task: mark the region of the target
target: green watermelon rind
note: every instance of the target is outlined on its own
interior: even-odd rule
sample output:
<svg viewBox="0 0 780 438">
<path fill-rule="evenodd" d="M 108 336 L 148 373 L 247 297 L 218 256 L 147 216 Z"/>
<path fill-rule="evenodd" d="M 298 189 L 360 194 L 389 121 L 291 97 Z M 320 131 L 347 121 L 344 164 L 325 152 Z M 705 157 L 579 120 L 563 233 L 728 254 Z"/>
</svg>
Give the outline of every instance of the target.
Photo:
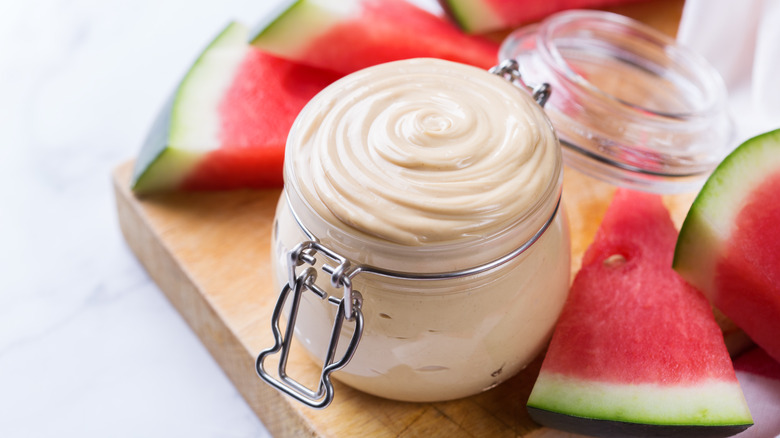
<svg viewBox="0 0 780 438">
<path fill-rule="evenodd" d="M 580 379 L 556 373 L 541 372 L 527 402 L 529 408 L 589 419 L 605 420 L 642 425 L 677 426 L 750 426 L 753 421 L 738 382 L 721 381 L 712 379 L 689 385 L 641 384 L 629 384 L 611 383 Z"/>
<path fill-rule="evenodd" d="M 713 172 L 695 199 L 682 225 L 675 250 L 673 268 L 686 280 L 705 294 L 711 302 L 716 301 L 714 281 L 717 261 L 721 254 L 725 243 L 730 237 L 737 216 L 746 198 L 768 177 L 780 169 L 780 128 L 748 139 L 727 156 Z"/>
<path fill-rule="evenodd" d="M 316 39 L 318 35 L 325 33 L 331 26 L 343 20 L 351 11 L 357 7 L 354 1 L 334 0 L 296 0 L 284 5 L 274 13 L 269 14 L 267 21 L 260 23 L 252 33 L 254 35 L 250 40 L 250 44 L 257 48 L 280 57 L 291 59 L 296 59 L 306 48 L 311 41 Z"/>
<path fill-rule="evenodd" d="M 478 33 L 503 27 L 504 25 L 503 21 L 497 16 L 495 11 L 491 10 L 486 2 L 480 1 L 476 2 L 468 0 L 439 0 L 439 2 L 450 17 L 461 29 L 468 33 Z"/>
<path fill-rule="evenodd" d="M 527 409 L 530 416 L 537 423 L 553 427 L 560 430 L 580 435 L 595 436 L 605 438 L 646 438 L 655 437 L 720 438 L 729 437 L 740 433 L 749 428 L 752 424 L 738 425 L 719 425 L 715 426 L 703 425 L 675 425 L 630 423 L 610 420 L 581 417 L 548 411 L 531 407 Z"/>
<path fill-rule="evenodd" d="M 202 159 L 204 153 L 219 147 L 217 110 L 219 99 L 225 92 L 235 74 L 235 69 L 246 54 L 248 30 L 242 23 L 230 22 L 198 57 L 180 83 L 175 92 L 161 110 L 151 129 L 135 162 L 131 186 L 132 190 L 138 194 L 175 189 Z"/>
</svg>

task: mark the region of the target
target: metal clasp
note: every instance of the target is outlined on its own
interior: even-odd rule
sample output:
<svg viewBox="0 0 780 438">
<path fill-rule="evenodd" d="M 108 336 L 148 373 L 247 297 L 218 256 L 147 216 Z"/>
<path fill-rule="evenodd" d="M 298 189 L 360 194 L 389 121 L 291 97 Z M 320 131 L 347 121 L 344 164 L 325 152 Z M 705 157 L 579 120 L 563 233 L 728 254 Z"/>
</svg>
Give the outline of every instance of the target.
<svg viewBox="0 0 780 438">
<path fill-rule="evenodd" d="M 543 83 L 535 87 L 531 87 L 524 82 L 520 73 L 519 64 L 515 59 L 505 59 L 499 64 L 491 68 L 489 72 L 502 77 L 511 83 L 525 90 L 529 91 L 536 102 L 543 108 L 549 98 L 551 93 L 551 86 L 547 83 Z"/>
<path fill-rule="evenodd" d="M 363 331 L 362 297 L 358 291 L 353 291 L 351 280 L 360 270 L 350 264 L 349 260 L 317 242 L 305 241 L 296 246 L 288 255 L 288 282 L 281 291 L 272 315 L 272 329 L 275 345 L 260 352 L 256 361 L 256 369 L 259 377 L 280 391 L 311 407 L 319 409 L 327 407 L 333 401 L 334 389 L 330 377 L 331 373 L 347 365 L 355 353 Z M 313 391 L 287 375 L 286 369 L 301 297 L 304 292 L 310 292 L 336 306 L 337 310 L 317 389 Z M 336 264 L 336 267 L 324 262 L 321 269 L 330 275 L 330 282 L 333 287 L 344 290 L 342 299 L 333 297 L 316 284 L 317 271 L 314 267 L 317 253 L 321 253 Z M 355 322 L 354 332 L 342 358 L 335 361 L 336 352 L 344 321 Z M 263 365 L 266 357 L 277 352 L 280 353 L 278 369 L 278 379 L 268 373 Z M 292 298 L 286 330 L 282 336 L 280 328 L 280 320 L 283 309 L 292 294 Z M 297 274 L 298 267 L 305 264 L 310 265 Z"/>
</svg>

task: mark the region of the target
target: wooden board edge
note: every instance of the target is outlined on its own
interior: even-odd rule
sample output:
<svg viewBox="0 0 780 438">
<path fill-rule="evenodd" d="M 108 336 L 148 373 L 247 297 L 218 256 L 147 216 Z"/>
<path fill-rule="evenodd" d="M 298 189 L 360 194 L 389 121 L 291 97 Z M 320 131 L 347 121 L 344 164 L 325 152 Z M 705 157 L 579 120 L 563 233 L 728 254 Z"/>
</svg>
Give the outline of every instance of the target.
<svg viewBox="0 0 780 438">
<path fill-rule="evenodd" d="M 127 245 L 144 267 L 148 274 L 186 322 L 271 434 L 276 437 L 318 436 L 314 428 L 302 415 L 290 415 L 291 408 L 287 399 L 275 389 L 262 382 L 257 376 L 254 367 L 255 352 L 249 351 L 236 335 L 219 316 L 218 312 L 181 266 L 159 235 L 155 233 L 145 214 L 142 203 L 132 193 L 129 188 L 131 162 L 117 166 L 111 174 L 120 228 Z"/>
</svg>

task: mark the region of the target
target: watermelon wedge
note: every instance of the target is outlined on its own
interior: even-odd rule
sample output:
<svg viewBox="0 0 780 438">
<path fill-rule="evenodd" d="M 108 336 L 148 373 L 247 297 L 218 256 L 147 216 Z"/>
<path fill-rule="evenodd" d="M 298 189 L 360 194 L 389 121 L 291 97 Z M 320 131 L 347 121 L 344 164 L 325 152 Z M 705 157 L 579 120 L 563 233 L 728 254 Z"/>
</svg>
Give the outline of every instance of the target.
<svg viewBox="0 0 780 438">
<path fill-rule="evenodd" d="M 777 399 L 780 392 L 780 364 L 772 358 L 762 349 L 758 347 L 754 348 L 740 355 L 734 359 L 734 366 L 748 402 L 754 415 L 755 425 L 750 431 L 750 437 L 775 437 L 780 436 L 780 404 Z"/>
<path fill-rule="evenodd" d="M 136 161 L 131 184 L 134 191 L 138 194 L 171 190 L 207 190 L 278 187 L 282 186 L 282 165 L 287 134 L 296 116 L 311 97 L 340 76 L 335 73 L 301 66 L 264 53 L 248 46 L 248 28 L 239 23 L 230 23 L 213 41 L 198 58 L 156 120 Z"/>
<path fill-rule="evenodd" d="M 487 69 L 497 64 L 498 43 L 478 37 L 466 35 L 446 19 L 401 0 L 298 0 L 277 15 L 270 17 L 270 22 L 261 25 L 252 43 L 255 47 L 284 58 L 316 67 L 330 69 L 346 74 L 374 65 L 397 60 L 421 57 L 439 58 L 473 65 Z"/>
<path fill-rule="evenodd" d="M 674 258 L 674 269 L 706 295 L 712 304 L 743 329 L 748 336 L 776 360 L 780 362 L 780 129 L 747 140 L 725 158 L 712 174 L 696 198 L 682 226 Z"/>
<path fill-rule="evenodd" d="M 759 347 L 755 347 L 737 357 L 734 362 L 735 370 L 760 376 L 776 381 L 779 391 L 780 389 L 780 363 L 771 358 L 764 350 Z M 780 416 L 777 420 L 780 421 Z"/>
<path fill-rule="evenodd" d="M 555 330 L 540 372 L 527 404 L 531 417 L 539 423 L 572 432 L 600 436 L 728 436 L 746 429 L 752 420 L 719 329 L 707 300 L 670 268 L 677 232 L 659 196 L 621 189 L 616 193 L 593 242 L 584 255 L 582 268 L 575 278 L 568 299 Z"/>
<path fill-rule="evenodd" d="M 520 25 L 539 20 L 553 13 L 568 9 L 591 8 L 605 7 L 625 3 L 631 3 L 648 0 L 568 0 L 546 1 L 488 0 L 439 0 L 439 2 L 452 20 L 465 31 L 469 33 L 484 33 L 490 31 L 515 28 Z"/>
</svg>

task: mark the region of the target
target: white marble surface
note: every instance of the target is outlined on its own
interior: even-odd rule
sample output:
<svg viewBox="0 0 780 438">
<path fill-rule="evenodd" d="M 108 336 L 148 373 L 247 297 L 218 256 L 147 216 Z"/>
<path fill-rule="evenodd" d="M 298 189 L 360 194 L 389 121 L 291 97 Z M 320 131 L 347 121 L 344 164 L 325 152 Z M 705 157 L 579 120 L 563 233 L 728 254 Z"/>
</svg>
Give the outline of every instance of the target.
<svg viewBox="0 0 780 438">
<path fill-rule="evenodd" d="M 193 59 L 231 17 L 254 22 L 278 2 L 262 0 L 193 1 L 43 0 L 32 2 L 0 1 L 0 437 L 263 437 L 269 434 L 193 333 L 131 254 L 119 232 L 110 180 L 112 167 L 134 156 L 156 112 Z"/>
</svg>

